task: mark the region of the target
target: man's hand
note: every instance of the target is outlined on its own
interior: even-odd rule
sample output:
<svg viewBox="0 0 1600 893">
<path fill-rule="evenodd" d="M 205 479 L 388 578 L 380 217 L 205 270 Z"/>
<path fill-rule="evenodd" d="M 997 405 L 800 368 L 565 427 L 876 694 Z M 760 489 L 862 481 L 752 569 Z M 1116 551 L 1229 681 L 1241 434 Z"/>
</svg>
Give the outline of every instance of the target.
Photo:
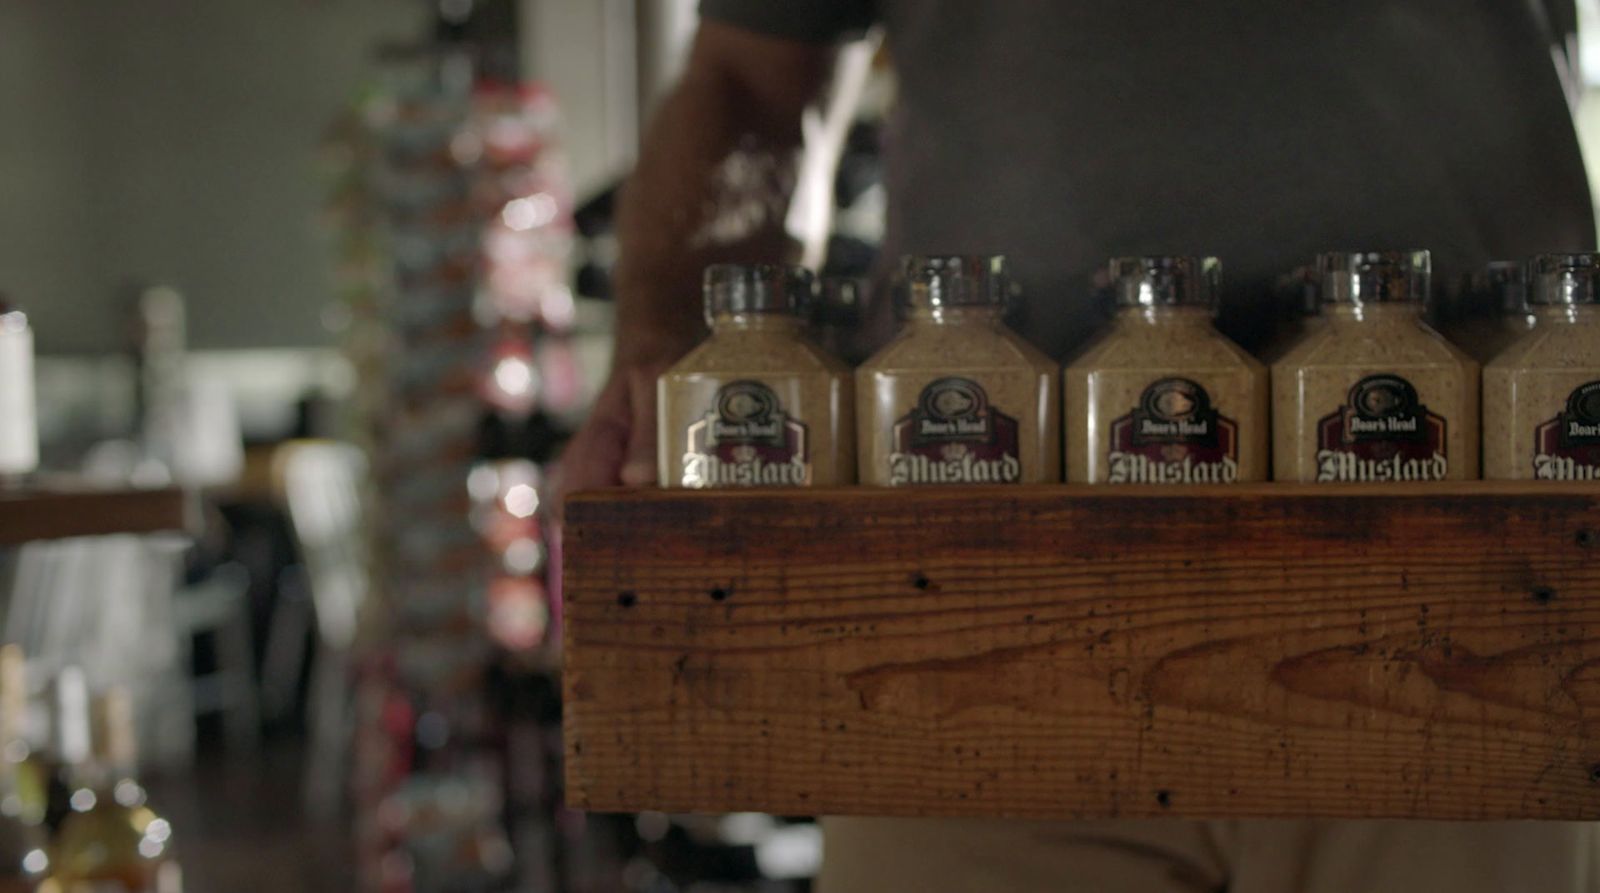
<svg viewBox="0 0 1600 893">
<path fill-rule="evenodd" d="M 729 169 L 788 171 L 802 143 L 801 121 L 806 106 L 818 96 L 832 65 L 834 47 L 772 38 L 707 19 L 699 26 L 681 82 L 663 103 L 645 137 L 638 165 L 620 193 L 618 219 L 619 261 L 614 281 L 617 298 L 615 367 L 588 420 L 565 450 L 553 505 L 559 518 L 565 494 L 604 486 L 650 484 L 656 482 L 656 378 L 702 336 L 700 277 L 707 264 L 722 262 L 778 262 L 789 252 L 789 239 L 782 226 L 789 196 L 773 192 L 791 185 L 785 176 L 729 178 Z M 737 209 L 736 226 L 728 226 L 726 209 Z"/>
<path fill-rule="evenodd" d="M 599 394 L 586 422 L 568 444 L 563 454 L 557 482 L 555 506 L 558 515 L 567 495 L 584 490 L 621 485 L 642 486 L 654 484 L 657 478 L 656 433 L 656 379 L 670 364 L 670 360 L 617 366 Z"/>
</svg>

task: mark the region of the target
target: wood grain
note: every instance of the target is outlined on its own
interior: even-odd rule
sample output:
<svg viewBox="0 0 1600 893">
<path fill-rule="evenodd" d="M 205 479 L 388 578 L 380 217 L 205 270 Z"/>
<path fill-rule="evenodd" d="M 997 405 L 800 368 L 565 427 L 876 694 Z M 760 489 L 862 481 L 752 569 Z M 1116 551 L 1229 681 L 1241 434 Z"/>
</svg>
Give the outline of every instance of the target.
<svg viewBox="0 0 1600 893">
<path fill-rule="evenodd" d="M 584 809 L 1020 817 L 1265 816 L 1600 819 L 1600 486 L 1463 483 L 1380 488 L 1259 485 L 1162 490 L 1059 486 L 888 491 L 864 488 L 786 493 L 609 492 L 576 497 L 566 509 L 566 747 L 569 802 Z"/>
<path fill-rule="evenodd" d="M 15 544 L 35 540 L 120 533 L 143 533 L 184 530 L 186 526 L 187 508 L 183 492 L 176 489 L 109 489 L 90 485 L 74 479 L 52 478 L 40 483 L 0 490 L 0 544 Z"/>
</svg>

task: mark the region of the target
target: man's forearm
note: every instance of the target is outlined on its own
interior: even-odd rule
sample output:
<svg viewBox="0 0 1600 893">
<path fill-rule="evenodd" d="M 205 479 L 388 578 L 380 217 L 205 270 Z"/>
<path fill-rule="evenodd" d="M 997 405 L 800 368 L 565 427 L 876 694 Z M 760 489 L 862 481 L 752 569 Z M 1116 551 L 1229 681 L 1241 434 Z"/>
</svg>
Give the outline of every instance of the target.
<svg viewBox="0 0 1600 893">
<path fill-rule="evenodd" d="M 788 245 L 782 226 L 790 195 L 795 155 L 801 144 L 801 111 L 821 87 L 832 55 L 822 48 L 759 37 L 712 23 L 702 26 L 683 79 L 665 101 L 648 129 L 637 168 L 623 189 L 619 214 L 620 258 L 615 287 L 618 301 L 616 363 L 626 365 L 672 360 L 694 342 L 701 332 L 699 277 L 705 265 L 720 262 L 772 262 L 784 259 Z"/>
</svg>

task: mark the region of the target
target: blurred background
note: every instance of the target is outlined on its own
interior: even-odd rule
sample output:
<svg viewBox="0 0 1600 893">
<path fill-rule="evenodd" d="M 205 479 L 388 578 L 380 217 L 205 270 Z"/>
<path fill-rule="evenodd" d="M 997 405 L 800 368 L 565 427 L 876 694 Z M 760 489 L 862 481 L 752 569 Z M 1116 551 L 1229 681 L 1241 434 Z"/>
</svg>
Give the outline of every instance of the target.
<svg viewBox="0 0 1600 893">
<path fill-rule="evenodd" d="M 540 512 L 555 457 L 584 414 L 609 362 L 613 199 L 654 103 L 671 84 L 697 23 L 693 0 L 304 0 L 121 3 L 0 1 L 0 339 L 0 378 L 15 374 L 23 340 L 31 339 L 39 443 L 37 470 L 11 480 L 12 495 L 181 493 L 190 520 L 184 533 L 119 532 L 129 503 L 75 502 L 105 536 L 59 538 L 60 529 L 29 534 L 35 503 L 1 501 L 0 636 L 0 890 L 25 889 L 78 859 L 133 889 L 202 891 L 801 890 L 821 855 L 816 830 L 805 818 L 581 815 L 561 807 L 558 544 Z M 871 260 L 876 153 L 870 112 L 851 133 L 840 202 L 865 209 L 835 254 L 860 270 Z M 0 454 L 0 476 L 28 468 Z"/>
<path fill-rule="evenodd" d="M 804 891 L 821 857 L 819 835 L 806 817 L 585 815 L 561 806 L 559 543 L 539 510 L 559 451 L 584 414 L 609 362 L 613 200 L 653 106 L 673 81 L 697 22 L 693 0 L 249 0 L 112 2 L 0 0 L 0 376 L 14 373 L 30 338 L 40 452 L 24 490 L 103 493 L 181 492 L 190 531 L 40 539 L 16 533 L 0 550 L 0 823 L 0 862 L 44 877 L 76 852 L 151 881 L 144 889 L 207 891 Z M 813 213 L 791 216 L 792 233 L 831 274 L 864 275 L 883 229 L 877 129 L 894 84 L 870 42 L 854 51 L 871 71 L 831 143 L 807 148 L 839 159 L 799 184 Z M 1593 92 L 1576 107 L 1587 154 L 1600 159 L 1600 107 Z M 832 295 L 823 324 L 847 329 L 860 311 L 848 289 Z M 1585 79 L 1600 84 L 1600 38 L 1582 42 Z M 74 502 L 104 530 L 116 528 L 115 509 Z M 1580 3 L 1586 38 L 1600 23 L 1600 0 Z"/>
</svg>

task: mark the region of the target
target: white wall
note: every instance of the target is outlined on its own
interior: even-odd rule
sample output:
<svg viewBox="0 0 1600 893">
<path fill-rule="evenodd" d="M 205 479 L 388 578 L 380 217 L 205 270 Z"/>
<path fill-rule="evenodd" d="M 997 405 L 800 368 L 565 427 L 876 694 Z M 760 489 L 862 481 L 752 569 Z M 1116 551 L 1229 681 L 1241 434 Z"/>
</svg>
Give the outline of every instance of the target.
<svg viewBox="0 0 1600 893">
<path fill-rule="evenodd" d="M 520 11 L 520 47 L 524 76 L 551 86 L 563 111 L 564 136 L 575 192 L 582 200 L 630 168 L 635 156 L 638 135 L 635 75 L 636 67 L 635 0 L 522 0 Z"/>
<path fill-rule="evenodd" d="M 371 50 L 378 41 L 416 36 L 424 6 L 398 0 L 161 0 L 129 2 L 0 0 L 0 288 L 24 306 L 34 321 L 41 352 L 105 350 L 120 342 L 122 318 L 114 302 L 117 286 L 133 277 L 172 283 L 189 297 L 190 342 L 201 348 L 307 345 L 329 340 L 319 316 L 331 296 L 330 256 L 315 226 L 325 187 L 317 177 L 316 148 L 320 133 L 371 73 Z"/>
<path fill-rule="evenodd" d="M 550 84 L 562 105 L 574 185 L 580 199 L 605 186 L 630 169 L 636 157 L 639 136 L 650 111 L 680 71 L 697 20 L 696 0 L 520 0 L 520 47 L 525 77 Z"/>
</svg>

